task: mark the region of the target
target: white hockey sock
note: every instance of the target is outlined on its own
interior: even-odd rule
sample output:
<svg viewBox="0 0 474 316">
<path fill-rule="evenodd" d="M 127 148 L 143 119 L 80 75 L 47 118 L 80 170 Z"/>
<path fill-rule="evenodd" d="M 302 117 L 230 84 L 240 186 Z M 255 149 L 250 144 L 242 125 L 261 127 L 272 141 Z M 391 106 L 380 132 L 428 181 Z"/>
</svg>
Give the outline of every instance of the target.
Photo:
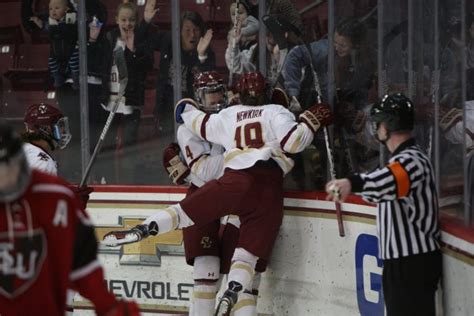
<svg viewBox="0 0 474 316">
<path fill-rule="evenodd" d="M 236 316 L 256 316 L 258 315 L 257 310 L 257 297 L 251 293 L 243 292 L 244 293 L 239 293 L 238 300 L 233 309 L 233 315 Z"/>
<path fill-rule="evenodd" d="M 261 278 L 261 272 L 256 272 L 253 279 L 251 286 L 242 293 L 239 294 L 238 301 L 234 307 L 233 312 L 234 316 L 258 316 L 257 308 L 258 290 L 260 284 Z"/>
<path fill-rule="evenodd" d="M 158 226 L 158 235 L 160 235 L 172 231 L 176 229 L 185 227 L 193 225 L 194 223 L 186 214 L 178 204 L 162 209 L 158 210 L 157 212 L 145 219 L 143 223 L 148 225 L 152 222 L 155 222 Z"/>
<path fill-rule="evenodd" d="M 250 288 L 253 280 L 255 266 L 258 259 L 259 258 L 242 248 L 236 248 L 232 259 L 232 263 L 228 277 L 228 283 L 232 281 L 236 281 L 242 285 L 244 289 Z"/>
<path fill-rule="evenodd" d="M 215 306 L 215 302 L 216 294 L 217 290 L 216 283 L 210 284 L 197 284 L 195 283 L 190 307 L 189 316 L 196 316 L 213 315 Z"/>
</svg>

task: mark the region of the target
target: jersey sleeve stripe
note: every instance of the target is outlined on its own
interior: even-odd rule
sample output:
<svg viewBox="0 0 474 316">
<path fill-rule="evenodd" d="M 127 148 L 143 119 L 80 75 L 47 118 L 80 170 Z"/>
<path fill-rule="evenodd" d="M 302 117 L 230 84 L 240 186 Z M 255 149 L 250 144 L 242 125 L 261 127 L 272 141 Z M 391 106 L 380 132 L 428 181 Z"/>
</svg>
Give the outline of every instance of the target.
<svg viewBox="0 0 474 316">
<path fill-rule="evenodd" d="M 70 279 L 71 281 L 75 281 L 84 277 L 99 268 L 101 268 L 101 263 L 96 259 L 88 264 L 73 271 L 70 275 Z"/>
<path fill-rule="evenodd" d="M 41 183 L 33 186 L 32 191 L 35 192 L 47 192 L 58 193 L 62 193 L 72 198 L 74 197 L 74 193 L 68 188 L 62 185 L 54 184 Z"/>
<path fill-rule="evenodd" d="M 189 163 L 189 168 L 192 168 L 194 164 L 200 160 L 203 155 L 201 155 L 199 156 L 193 160 Z"/>
<path fill-rule="evenodd" d="M 284 136 L 280 143 L 280 147 L 283 149 L 285 147 L 286 143 L 290 137 L 292 133 L 296 130 L 298 125 L 295 124 L 291 130 Z"/>
<path fill-rule="evenodd" d="M 310 124 L 306 118 L 302 117 L 301 118 L 300 117 L 301 121 L 309 127 L 314 134 L 316 132 L 313 128 L 311 124 Z"/>
<path fill-rule="evenodd" d="M 206 124 L 210 117 L 210 114 L 206 114 L 202 121 L 200 129 L 200 133 L 203 139 L 206 139 Z"/>
<path fill-rule="evenodd" d="M 404 197 L 408 195 L 410 187 L 410 182 L 408 174 L 401 164 L 397 161 L 388 165 L 388 167 L 391 171 L 394 176 L 397 187 L 397 194 L 398 198 Z"/>
</svg>

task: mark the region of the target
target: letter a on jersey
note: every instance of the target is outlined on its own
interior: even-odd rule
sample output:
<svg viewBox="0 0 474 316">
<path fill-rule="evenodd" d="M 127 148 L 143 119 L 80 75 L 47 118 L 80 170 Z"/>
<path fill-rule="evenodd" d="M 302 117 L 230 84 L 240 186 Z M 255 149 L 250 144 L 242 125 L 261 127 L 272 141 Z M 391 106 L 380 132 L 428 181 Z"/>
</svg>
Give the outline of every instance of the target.
<svg viewBox="0 0 474 316">
<path fill-rule="evenodd" d="M 61 225 L 63 227 L 67 227 L 68 215 L 68 208 L 67 204 L 65 200 L 59 200 L 56 209 L 55 215 L 53 221 L 53 226 L 57 226 Z"/>
</svg>

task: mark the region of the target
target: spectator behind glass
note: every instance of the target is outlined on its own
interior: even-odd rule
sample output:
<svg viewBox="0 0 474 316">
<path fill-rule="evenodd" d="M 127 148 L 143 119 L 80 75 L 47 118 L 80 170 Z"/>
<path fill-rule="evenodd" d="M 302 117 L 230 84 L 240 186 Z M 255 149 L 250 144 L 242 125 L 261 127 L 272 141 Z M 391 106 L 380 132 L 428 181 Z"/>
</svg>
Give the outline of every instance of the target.
<svg viewBox="0 0 474 316">
<path fill-rule="evenodd" d="M 236 17 L 236 4 L 234 1 L 230 6 L 230 14 L 232 23 L 232 27 L 228 34 L 228 44 L 225 55 L 226 64 L 230 72 L 237 74 L 256 71 L 256 59 L 254 55 L 256 48 L 259 27 L 259 23 L 257 19 L 249 14 L 250 7 L 247 1 L 239 1 L 238 15 Z"/>
<path fill-rule="evenodd" d="M 334 46 L 336 53 L 336 80 L 337 96 L 340 101 L 347 101 L 353 103 L 357 106 L 361 106 L 367 103 L 368 91 L 372 85 L 375 72 L 375 56 L 374 52 L 370 50 L 366 38 L 367 31 L 365 25 L 356 18 L 349 18 L 343 20 L 337 24 L 334 35 Z"/>
<path fill-rule="evenodd" d="M 235 31 L 234 27 L 238 21 L 240 25 L 240 33 L 241 37 L 238 43 L 240 48 L 244 49 L 249 47 L 255 43 L 257 39 L 259 27 L 259 21 L 249 13 L 250 7 L 249 3 L 245 0 L 239 1 L 238 15 L 236 17 L 236 3 L 232 2 L 229 9 L 231 18 L 232 26 L 230 32 Z M 232 36 L 234 34 L 229 34 Z"/>
<path fill-rule="evenodd" d="M 71 132 L 74 136 L 69 145 L 58 157 L 60 163 L 59 172 L 67 179 L 72 182 L 79 182 L 81 169 L 80 160 L 80 142 L 81 138 L 79 93 L 77 80 L 78 76 L 79 59 L 77 53 L 77 43 L 78 33 L 76 21 L 76 3 L 58 0 L 51 0 L 50 5 L 50 13 L 41 12 L 37 13 L 33 12 L 33 2 L 29 0 L 22 0 L 21 11 L 23 27 L 34 36 L 38 29 L 49 33 L 51 47 L 50 51 L 49 66 L 55 82 L 56 98 L 60 108 L 64 115 L 70 118 L 69 122 Z M 88 42 L 87 46 L 88 64 L 88 82 L 89 96 L 88 94 L 91 146 L 93 147 L 104 122 L 99 96 L 102 88 L 105 71 L 104 67 L 105 63 L 103 51 L 103 36 L 101 30 L 102 25 L 107 22 L 107 14 L 105 6 L 99 0 L 86 0 L 86 10 L 88 30 Z M 59 23 L 54 23 L 63 13 L 65 3 L 67 12 Z M 51 67 L 57 67 L 55 71 Z"/>
<path fill-rule="evenodd" d="M 370 133 L 370 127 L 367 123 L 368 112 L 371 106 L 367 106 L 369 91 L 373 84 L 376 68 L 374 51 L 370 50 L 367 40 L 367 30 L 365 25 L 356 18 L 346 18 L 337 24 L 334 34 L 334 47 L 336 52 L 335 65 L 336 97 L 335 110 L 340 121 L 336 124 L 339 129 L 340 144 L 338 153 L 340 157 L 342 172 L 349 171 L 368 171 L 376 167 L 378 163 L 378 146 Z"/>
<path fill-rule="evenodd" d="M 121 149 L 126 151 L 125 155 L 130 155 L 130 146 L 137 143 L 141 112 L 144 103 L 145 93 L 145 80 L 148 70 L 153 66 L 153 57 L 146 48 L 146 26 L 137 27 L 138 19 L 138 9 L 134 3 L 129 2 L 120 4 L 117 9 L 116 19 L 117 27 L 108 32 L 106 36 L 109 48 L 106 54 L 109 60 L 108 67 L 109 78 L 107 90 L 103 92 L 107 95 L 103 99 L 107 101 L 102 105 L 106 111 L 111 111 L 118 101 L 116 115 L 111 126 L 107 144 L 113 149 L 117 150 Z M 122 183 L 134 183 L 134 170 L 132 162 L 132 174 L 127 174 L 122 177 L 113 174 L 109 163 L 109 171 L 105 182 L 118 181 Z M 123 76 L 118 71 L 126 67 L 127 81 L 123 97 L 119 91 L 123 91 L 125 82 L 118 79 Z"/>
<path fill-rule="evenodd" d="M 48 33 L 51 41 L 51 45 L 50 54 L 48 62 L 49 70 L 53 78 L 55 88 L 62 86 L 65 82 L 67 76 L 71 76 L 73 80 L 73 85 L 76 90 L 78 87 L 79 63 L 77 40 L 78 36 L 77 29 L 77 14 L 67 0 L 51 0 L 49 3 L 49 17 L 44 21 L 40 17 L 34 16 L 30 17 L 30 21 L 34 22 L 38 27 Z"/>
<path fill-rule="evenodd" d="M 348 161 L 347 167 L 355 168 L 355 165 L 362 161 L 366 161 L 368 157 L 362 157 L 364 153 L 370 153 L 370 158 L 376 154 L 372 151 L 360 145 L 367 146 L 367 133 L 364 107 L 367 102 L 368 91 L 372 83 L 375 70 L 374 58 L 370 58 L 371 54 L 366 47 L 365 40 L 365 27 L 354 18 L 348 18 L 338 23 L 335 29 L 333 44 L 335 48 L 335 70 L 337 95 L 335 108 L 338 113 L 336 117 L 339 120 L 336 127 L 344 126 L 341 151 L 334 153 L 340 156 L 342 161 Z M 290 51 L 283 69 L 284 85 L 290 99 L 290 109 L 296 113 L 314 104 L 315 98 L 313 76 L 308 76 L 311 72 L 311 63 L 318 76 L 323 100 L 328 100 L 327 91 L 328 53 L 330 44 L 327 37 L 306 45 L 299 45 Z M 343 141 L 350 135 L 351 141 Z M 317 165 L 316 161 L 311 165 Z"/>
<path fill-rule="evenodd" d="M 205 30 L 204 22 L 202 18 L 198 13 L 190 11 L 184 11 L 181 16 L 181 53 L 182 97 L 194 98 L 193 86 L 194 74 L 205 71 L 211 70 L 215 68 L 215 54 L 209 46 L 213 33 L 211 29 Z M 173 85 L 175 74 L 172 65 L 172 36 L 170 32 L 158 32 L 149 39 L 149 46 L 151 50 L 160 52 L 159 72 L 156 82 L 156 102 L 154 110 L 154 114 L 157 125 L 157 130 L 160 135 L 168 137 L 162 144 L 167 144 L 173 140 L 174 128 L 173 118 L 174 104 Z M 146 10 L 156 13 L 155 6 L 157 0 L 149 0 L 146 5 Z M 144 18 L 145 25 L 149 27 L 154 14 Z"/>
</svg>

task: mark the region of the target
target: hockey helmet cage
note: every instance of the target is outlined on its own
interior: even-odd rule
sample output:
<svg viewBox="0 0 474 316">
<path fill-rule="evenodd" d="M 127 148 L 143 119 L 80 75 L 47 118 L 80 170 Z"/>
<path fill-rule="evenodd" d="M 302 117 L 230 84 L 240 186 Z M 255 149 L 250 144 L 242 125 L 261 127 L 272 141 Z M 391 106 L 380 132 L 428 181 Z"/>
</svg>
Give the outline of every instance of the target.
<svg viewBox="0 0 474 316">
<path fill-rule="evenodd" d="M 206 72 L 199 73 L 195 76 L 194 85 L 195 97 L 199 107 L 201 110 L 207 113 L 215 113 L 219 111 L 227 106 L 226 93 L 226 88 L 223 82 L 223 78 L 218 72 L 214 71 L 208 71 Z"/>
</svg>

